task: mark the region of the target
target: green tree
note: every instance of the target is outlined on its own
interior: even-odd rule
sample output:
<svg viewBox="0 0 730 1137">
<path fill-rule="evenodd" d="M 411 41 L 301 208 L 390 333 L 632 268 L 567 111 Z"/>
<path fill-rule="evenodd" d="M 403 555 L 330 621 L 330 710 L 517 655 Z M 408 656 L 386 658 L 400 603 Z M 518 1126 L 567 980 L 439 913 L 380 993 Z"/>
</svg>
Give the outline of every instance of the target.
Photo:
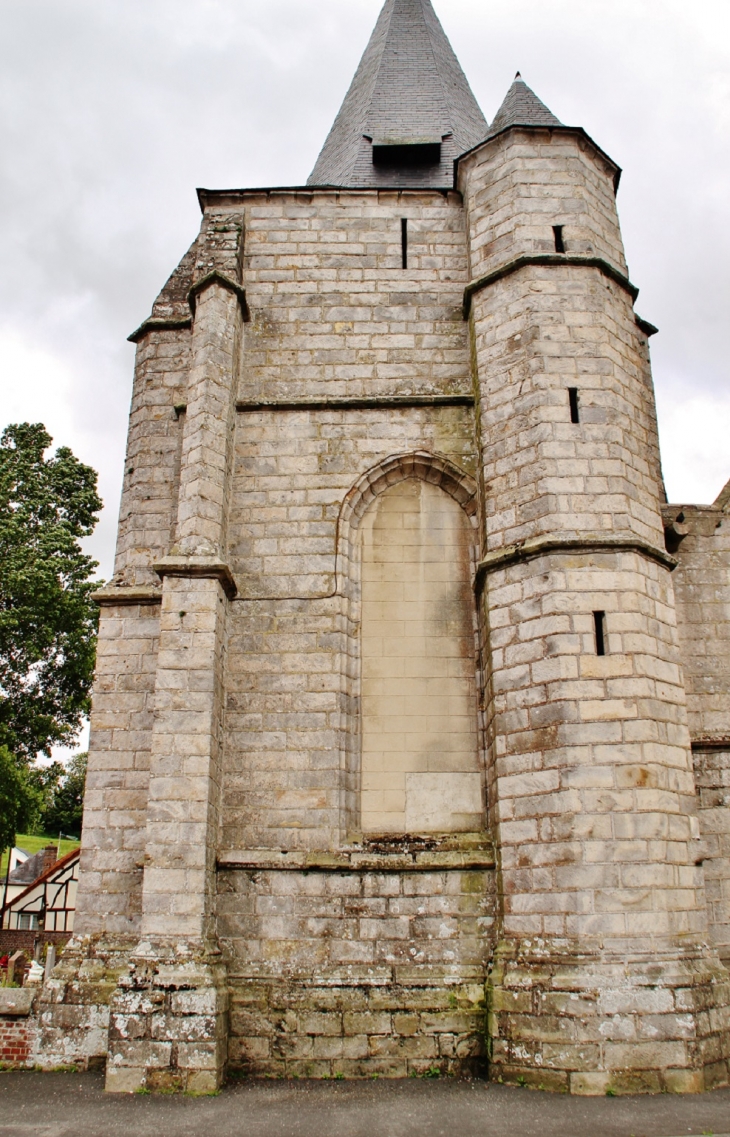
<svg viewBox="0 0 730 1137">
<path fill-rule="evenodd" d="M 38 791 L 32 783 L 27 770 L 18 764 L 15 758 L 5 746 L 0 745 L 0 852 L 14 845 L 17 832 L 27 831 L 31 826 L 37 814 L 40 803 Z"/>
<path fill-rule="evenodd" d="M 80 837 L 88 753 L 81 753 L 72 757 L 66 766 L 56 763 L 50 768 L 52 774 L 44 794 L 44 803 L 41 809 L 39 818 L 43 833 L 54 836 L 61 833 L 67 836 Z"/>
<path fill-rule="evenodd" d="M 60 447 L 54 455 L 44 456 L 53 441 L 41 423 L 8 425 L 0 439 L 0 745 L 5 745 L 22 766 L 31 763 L 39 753 L 49 754 L 52 746 L 74 738 L 88 709 L 95 657 L 97 610 L 91 596 L 98 584 L 90 580 L 97 563 L 83 553 L 78 539 L 92 534 L 102 503 L 97 493 L 97 472 L 77 460 L 69 448 Z"/>
</svg>

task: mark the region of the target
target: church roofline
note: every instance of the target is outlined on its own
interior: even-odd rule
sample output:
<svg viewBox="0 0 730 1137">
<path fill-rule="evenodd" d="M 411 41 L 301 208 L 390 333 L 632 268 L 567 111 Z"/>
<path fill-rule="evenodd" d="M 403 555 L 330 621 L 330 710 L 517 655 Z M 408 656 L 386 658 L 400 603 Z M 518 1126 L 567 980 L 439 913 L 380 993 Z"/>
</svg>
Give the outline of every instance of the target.
<svg viewBox="0 0 730 1137">
<path fill-rule="evenodd" d="M 397 185 L 389 186 L 357 185 L 339 185 L 335 184 L 313 185 L 304 184 L 291 186 L 271 186 L 216 189 L 198 188 L 196 191 L 201 212 L 205 211 L 206 205 L 215 200 L 259 195 L 297 193 L 310 196 L 314 193 L 339 193 L 344 194 L 381 193 L 414 195 L 435 194 L 446 196 L 450 194 L 462 195 L 455 185 L 408 187 Z"/>
<path fill-rule="evenodd" d="M 457 184 L 459 163 L 486 146 L 514 130 L 525 130 L 579 136 L 610 166 L 614 176 L 614 191 L 618 190 L 623 170 L 595 141 L 582 127 L 542 124 L 514 123 L 491 135 L 454 159 L 454 183 L 449 186 L 414 186 L 390 185 L 375 186 L 371 184 L 359 185 L 340 185 L 336 184 L 246 187 L 222 189 L 212 189 L 200 187 L 196 190 L 201 212 L 205 211 L 206 206 L 216 200 L 266 194 L 300 193 L 305 194 L 337 192 L 351 194 L 374 193 L 391 193 L 417 195 L 436 193 L 443 196 L 453 193 L 461 194 Z"/>
</svg>

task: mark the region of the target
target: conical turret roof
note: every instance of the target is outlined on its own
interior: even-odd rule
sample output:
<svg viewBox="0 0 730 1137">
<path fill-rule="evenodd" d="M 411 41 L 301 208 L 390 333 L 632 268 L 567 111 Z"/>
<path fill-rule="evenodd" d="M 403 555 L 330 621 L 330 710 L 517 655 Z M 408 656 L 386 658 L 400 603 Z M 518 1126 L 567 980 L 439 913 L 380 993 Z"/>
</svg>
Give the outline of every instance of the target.
<svg viewBox="0 0 730 1137">
<path fill-rule="evenodd" d="M 560 121 L 535 94 L 522 78 L 518 72 L 490 128 L 490 136 L 512 125 L 548 125 L 557 126 L 561 125 Z"/>
<path fill-rule="evenodd" d="M 429 0 L 387 0 L 349 90 L 309 180 L 309 185 L 449 187 L 453 185 L 453 160 L 488 136 L 488 125 Z"/>
</svg>

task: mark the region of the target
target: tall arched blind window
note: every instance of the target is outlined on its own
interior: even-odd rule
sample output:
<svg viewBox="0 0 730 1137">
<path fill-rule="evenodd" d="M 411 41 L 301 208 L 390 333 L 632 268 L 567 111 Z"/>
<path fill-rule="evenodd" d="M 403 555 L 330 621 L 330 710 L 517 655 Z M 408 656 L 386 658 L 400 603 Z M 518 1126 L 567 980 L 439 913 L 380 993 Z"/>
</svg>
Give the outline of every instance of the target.
<svg viewBox="0 0 730 1137">
<path fill-rule="evenodd" d="M 478 755 L 473 600 L 470 578 L 471 527 L 462 507 L 440 487 L 417 478 L 409 478 L 385 490 L 372 504 L 361 523 L 362 589 L 361 630 L 361 826 L 364 833 L 422 833 L 472 831 L 482 828 L 482 789 Z"/>
</svg>

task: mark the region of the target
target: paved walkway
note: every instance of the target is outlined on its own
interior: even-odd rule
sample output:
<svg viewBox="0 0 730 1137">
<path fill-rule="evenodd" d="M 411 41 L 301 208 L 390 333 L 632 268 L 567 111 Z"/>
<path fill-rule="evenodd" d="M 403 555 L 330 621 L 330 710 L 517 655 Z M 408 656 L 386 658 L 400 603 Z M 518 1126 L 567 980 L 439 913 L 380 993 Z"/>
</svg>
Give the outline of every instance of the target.
<svg viewBox="0 0 730 1137">
<path fill-rule="evenodd" d="M 730 1089 L 690 1098 L 670 1095 L 605 1098 L 573 1098 L 477 1082 L 427 1082 L 414 1080 L 395 1082 L 244 1082 L 226 1089 L 217 1098 L 193 1099 L 184 1097 L 104 1095 L 102 1076 L 94 1074 L 7 1073 L 0 1075 L 0 1137 L 239 1137 L 468 1137 L 683 1137 L 688 1134 L 730 1137 Z"/>
</svg>

